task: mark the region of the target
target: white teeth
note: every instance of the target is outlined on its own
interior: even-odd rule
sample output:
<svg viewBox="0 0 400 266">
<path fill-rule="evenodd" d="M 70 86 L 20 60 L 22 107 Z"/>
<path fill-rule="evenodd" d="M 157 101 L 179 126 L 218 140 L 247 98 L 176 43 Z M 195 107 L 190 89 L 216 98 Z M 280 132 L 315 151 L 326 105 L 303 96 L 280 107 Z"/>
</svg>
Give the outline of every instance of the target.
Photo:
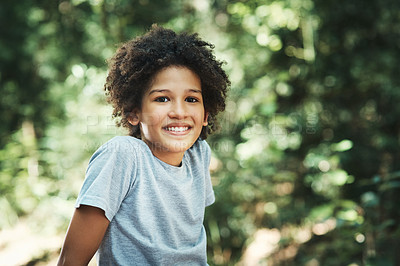
<svg viewBox="0 0 400 266">
<path fill-rule="evenodd" d="M 188 130 L 188 127 L 167 127 L 166 129 L 167 131 L 182 132 Z"/>
</svg>

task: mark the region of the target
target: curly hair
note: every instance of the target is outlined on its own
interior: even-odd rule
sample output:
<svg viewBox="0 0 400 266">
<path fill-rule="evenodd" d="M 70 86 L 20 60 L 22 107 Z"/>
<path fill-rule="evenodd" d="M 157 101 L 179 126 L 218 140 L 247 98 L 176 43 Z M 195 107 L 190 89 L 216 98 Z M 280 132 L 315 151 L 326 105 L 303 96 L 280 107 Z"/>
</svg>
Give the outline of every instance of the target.
<svg viewBox="0 0 400 266">
<path fill-rule="evenodd" d="M 222 68 L 222 62 L 215 59 L 213 53 L 214 45 L 200 39 L 198 34 L 182 33 L 178 34 L 171 30 L 153 24 L 149 32 L 144 35 L 131 40 L 123 44 L 109 61 L 109 71 L 104 88 L 106 92 L 107 100 L 113 107 L 113 117 L 117 119 L 116 125 L 129 129 L 129 135 L 141 139 L 140 127 L 131 125 L 128 119 L 134 109 L 141 109 L 142 98 L 145 91 L 149 89 L 154 78 L 160 71 L 170 66 L 186 67 L 198 75 L 201 81 L 202 93 L 205 111 L 208 112 L 208 125 L 203 127 L 200 135 L 200 139 L 206 139 L 208 135 L 218 129 L 217 114 L 225 109 L 226 94 L 230 84 L 229 78 Z"/>
</svg>

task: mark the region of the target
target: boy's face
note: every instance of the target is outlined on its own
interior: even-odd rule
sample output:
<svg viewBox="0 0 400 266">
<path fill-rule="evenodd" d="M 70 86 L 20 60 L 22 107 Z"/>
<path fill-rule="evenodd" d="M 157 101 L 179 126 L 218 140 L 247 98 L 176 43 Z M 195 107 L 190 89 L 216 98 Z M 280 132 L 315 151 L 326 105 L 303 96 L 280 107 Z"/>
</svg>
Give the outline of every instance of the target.
<svg viewBox="0 0 400 266">
<path fill-rule="evenodd" d="M 162 70 L 156 75 L 150 88 L 144 93 L 141 110 L 134 112 L 135 116 L 129 120 L 131 124 L 135 125 L 140 124 L 142 140 L 146 142 L 156 157 L 165 162 L 173 165 L 177 165 L 181 162 L 184 152 L 191 147 L 200 135 L 203 126 L 207 126 L 207 119 L 208 115 L 205 111 L 201 89 L 201 82 L 198 76 L 190 70 L 184 67 L 171 66 Z"/>
</svg>

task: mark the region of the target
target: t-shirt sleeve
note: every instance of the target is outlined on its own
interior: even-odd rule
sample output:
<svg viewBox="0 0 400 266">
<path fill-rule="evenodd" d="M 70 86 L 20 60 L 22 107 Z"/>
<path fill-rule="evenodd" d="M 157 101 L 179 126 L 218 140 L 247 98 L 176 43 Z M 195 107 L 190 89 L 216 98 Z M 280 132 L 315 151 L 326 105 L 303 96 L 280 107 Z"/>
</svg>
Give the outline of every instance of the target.
<svg viewBox="0 0 400 266">
<path fill-rule="evenodd" d="M 211 149 L 207 142 L 205 141 L 203 141 L 204 144 L 206 164 L 205 165 L 205 174 L 206 178 L 205 182 L 206 196 L 206 200 L 205 205 L 208 206 L 212 205 L 215 201 L 215 196 L 214 191 L 212 185 L 209 167 L 210 166 L 211 156 Z"/>
<path fill-rule="evenodd" d="M 117 212 L 123 200 L 127 194 L 135 179 L 135 154 L 133 146 L 129 143 L 116 138 L 111 140 L 102 146 L 94 153 L 89 162 L 84 182 L 75 205 L 76 209 L 83 205 L 87 205 L 99 208 L 105 211 L 106 218 L 111 221 Z"/>
</svg>

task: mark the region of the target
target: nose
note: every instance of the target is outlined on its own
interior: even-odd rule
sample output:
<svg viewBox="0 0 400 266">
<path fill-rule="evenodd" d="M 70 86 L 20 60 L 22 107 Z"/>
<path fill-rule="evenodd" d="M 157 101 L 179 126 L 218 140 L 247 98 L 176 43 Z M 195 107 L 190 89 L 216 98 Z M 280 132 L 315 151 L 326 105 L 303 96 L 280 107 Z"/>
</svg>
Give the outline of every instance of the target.
<svg viewBox="0 0 400 266">
<path fill-rule="evenodd" d="M 171 118 L 178 119 L 182 119 L 186 117 L 187 111 L 185 107 L 185 104 L 181 102 L 175 102 L 171 105 L 171 109 L 169 111 L 168 116 Z"/>
</svg>

